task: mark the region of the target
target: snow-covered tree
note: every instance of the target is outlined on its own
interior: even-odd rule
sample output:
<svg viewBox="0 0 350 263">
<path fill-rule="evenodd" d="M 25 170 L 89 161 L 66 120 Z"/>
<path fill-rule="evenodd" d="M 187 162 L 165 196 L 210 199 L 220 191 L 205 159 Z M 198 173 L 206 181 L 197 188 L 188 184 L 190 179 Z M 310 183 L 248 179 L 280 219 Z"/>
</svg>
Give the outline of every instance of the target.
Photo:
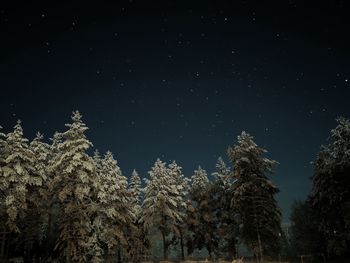
<svg viewBox="0 0 350 263">
<path fill-rule="evenodd" d="M 327 241 L 327 253 L 330 255 L 349 255 L 350 247 L 350 181 L 349 177 L 350 171 L 350 120 L 344 118 L 340 118 L 336 120 L 338 124 L 331 132 L 330 140 L 328 145 L 322 147 L 316 158 L 313 180 L 313 188 L 311 196 L 312 205 L 318 216 L 321 220 L 320 225 L 320 229 Z"/>
<path fill-rule="evenodd" d="M 192 193 L 197 192 L 199 192 L 207 188 L 207 187 L 209 183 L 209 180 L 206 172 L 200 165 L 197 170 L 194 171 L 194 175 L 191 178 L 192 183 L 191 187 L 191 191 Z"/>
<path fill-rule="evenodd" d="M 185 258 L 184 251 L 185 242 L 184 241 L 187 229 L 187 225 L 185 221 L 187 205 L 188 205 L 189 184 L 188 184 L 190 180 L 184 176 L 182 172 L 182 168 L 174 161 L 168 165 L 169 176 L 174 179 L 179 195 L 177 202 L 177 207 L 179 216 L 181 216 L 181 220 L 177 220 L 175 223 L 178 229 L 178 237 L 180 241 L 181 255 L 182 261 Z"/>
<path fill-rule="evenodd" d="M 58 245 L 66 259 L 66 262 L 78 261 L 77 262 L 87 261 L 89 253 L 94 249 L 97 242 L 96 238 L 93 234 L 93 228 L 90 216 L 94 207 L 90 197 L 90 193 L 93 183 L 93 177 L 95 174 L 95 166 L 92 158 L 86 152 L 93 144 L 86 138 L 85 133 L 88 128 L 81 120 L 82 116 L 78 111 L 74 111 L 72 117 L 72 123 L 66 124 L 68 130 L 59 135 L 56 135 L 56 139 L 61 138 L 62 140 L 57 142 L 57 150 L 59 153 L 54 156 L 50 166 L 50 172 L 54 175 L 55 193 L 60 209 L 60 214 L 59 223 L 60 233 Z"/>
<path fill-rule="evenodd" d="M 143 208 L 142 213 L 141 222 L 143 223 L 145 231 L 147 232 L 152 229 L 156 229 L 161 232 L 163 243 L 163 255 L 166 259 L 169 246 L 173 243 L 174 237 L 179 236 L 178 228 L 175 225 L 183 219 L 178 208 L 179 192 L 177 188 L 176 182 L 173 177 L 169 176 L 169 171 L 164 163 L 159 158 L 157 160 L 149 173 L 150 179 L 146 179 L 145 196 L 142 207 Z"/>
<path fill-rule="evenodd" d="M 226 253 L 229 258 L 232 258 L 237 256 L 236 246 L 238 233 L 237 232 L 237 225 L 235 221 L 235 218 L 237 214 L 235 210 L 231 205 L 231 201 L 233 196 L 232 185 L 231 171 L 224 161 L 221 157 L 219 157 L 216 164 L 216 171 L 212 173 L 214 180 L 212 183 L 212 197 L 215 201 L 216 207 L 214 207 L 218 223 L 218 233 L 220 242 L 219 243 L 219 249 L 221 253 Z"/>
<path fill-rule="evenodd" d="M 134 216 L 133 222 L 134 226 L 133 233 L 131 233 L 132 239 L 130 239 L 130 246 L 131 248 L 130 253 L 132 256 L 131 258 L 132 262 L 140 262 L 143 258 L 144 255 L 148 252 L 149 242 L 147 238 L 141 222 L 140 222 L 142 214 L 142 199 L 141 195 L 143 190 L 141 187 L 141 180 L 139 176 L 137 171 L 134 169 L 132 173 L 130 178 L 129 189 L 131 196 L 132 209 Z"/>
<path fill-rule="evenodd" d="M 134 169 L 131 175 L 130 180 L 129 186 L 129 190 L 131 194 L 133 207 L 133 212 L 135 216 L 136 221 L 137 221 L 141 214 L 141 194 L 142 190 L 141 185 L 141 180 L 139 176 L 137 171 Z"/>
<path fill-rule="evenodd" d="M 19 221 L 25 217 L 28 206 L 28 192 L 29 188 L 42 185 L 43 181 L 42 174 L 38 173 L 35 167 L 36 159 L 35 155 L 29 147 L 27 139 L 23 137 L 23 131 L 20 120 L 18 121 L 14 128 L 13 132 L 7 134 L 6 147 L 5 151 L 6 155 L 4 160 L 0 182 L 0 188 L 3 195 L 2 198 L 4 201 L 5 218 L 6 225 L 11 231 L 20 232 Z"/>
<path fill-rule="evenodd" d="M 233 147 L 229 147 L 228 154 L 234 168 L 232 173 L 234 181 L 233 186 L 233 197 L 232 202 L 233 206 L 239 214 L 241 226 L 240 229 L 240 237 L 248 247 L 254 252 L 258 259 L 263 260 L 263 252 L 268 253 L 272 253 L 278 251 L 278 238 L 281 231 L 281 214 L 274 196 L 279 192 L 277 187 L 270 181 L 267 175 L 271 173 L 277 162 L 273 160 L 266 159 L 263 155 L 268 151 L 257 146 L 250 135 L 243 131 L 238 138 L 238 143 Z"/>
<path fill-rule="evenodd" d="M 95 164 L 96 170 L 96 172 L 97 174 L 101 172 L 102 166 L 102 159 L 100 154 L 98 150 L 99 149 L 95 149 L 95 151 L 93 153 L 93 159 Z"/>
<path fill-rule="evenodd" d="M 6 136 L 5 134 L 1 132 L 2 127 L 0 125 L 0 223 L 3 227 L 5 224 L 5 217 L 6 212 L 5 199 L 5 189 L 3 181 L 7 181 L 3 176 L 3 167 L 5 166 L 5 162 L 7 154 L 7 149 L 8 149 L 6 140 Z"/>
<path fill-rule="evenodd" d="M 6 153 L 7 147 L 6 136 L 5 134 L 1 132 L 2 127 L 0 125 L 0 172 L 2 171 L 1 169 L 5 164 Z"/>
<path fill-rule="evenodd" d="M 191 234 L 188 241 L 189 254 L 195 249 L 199 249 L 206 248 L 209 254 L 209 257 L 212 258 L 213 254 L 217 252 L 219 242 L 219 238 L 217 234 L 218 223 L 216 213 L 216 207 L 217 205 L 213 197 L 212 185 L 207 176 L 207 172 L 199 166 L 197 170 L 194 171 L 194 175 L 191 177 L 192 185 L 190 191 L 190 196 L 192 203 L 187 208 L 188 212 L 187 213 L 188 216 L 187 221 L 188 227 Z"/>
<path fill-rule="evenodd" d="M 43 142 L 43 135 L 38 132 L 35 138 L 30 142 L 29 147 L 35 156 L 34 167 L 37 175 L 41 176 L 42 182 L 41 186 L 37 185 L 29 186 L 27 190 L 28 202 L 28 207 L 25 219 L 23 223 L 22 239 L 25 240 L 24 245 L 26 257 L 31 258 L 35 250 L 39 251 L 44 250 L 43 246 L 47 235 L 48 223 L 48 214 L 49 206 L 48 208 L 50 194 L 47 187 L 48 163 L 50 150 L 50 146 Z"/>
<path fill-rule="evenodd" d="M 226 186 L 226 184 L 229 184 L 230 180 L 230 175 L 231 171 L 222 158 L 223 157 L 219 157 L 216 164 L 216 171 L 213 173 L 212 174 L 217 182 L 218 183 L 223 186 Z"/>
<path fill-rule="evenodd" d="M 131 230 L 134 217 L 132 211 L 131 196 L 127 188 L 127 178 L 123 176 L 120 168 L 117 163 L 112 154 L 109 150 L 105 155 L 101 162 L 101 171 L 99 175 L 100 188 L 98 194 L 99 219 L 100 223 L 101 240 L 108 247 L 108 255 L 110 256 L 121 250 L 127 253 L 129 242 L 129 237 Z"/>
<path fill-rule="evenodd" d="M 62 133 L 56 132 L 50 140 L 51 144 L 46 145 L 43 141 L 37 140 L 36 141 L 44 145 L 36 147 L 38 150 L 42 148 L 43 152 L 47 151 L 45 173 L 46 173 L 45 184 L 41 189 L 43 197 L 42 205 L 47 207 L 42 209 L 42 217 L 47 217 L 46 222 L 47 225 L 46 234 L 41 250 L 43 254 L 43 257 L 50 258 L 57 242 L 58 237 L 59 233 L 59 220 L 60 216 L 59 201 L 57 194 L 57 192 L 62 185 L 60 183 L 61 177 L 58 175 L 59 171 L 54 170 L 50 169 L 54 162 L 61 154 L 61 152 L 58 147 L 62 141 Z M 45 156 L 46 154 L 41 153 L 42 156 Z M 34 143 L 33 147 L 35 146 L 35 142 L 31 142 Z"/>
</svg>

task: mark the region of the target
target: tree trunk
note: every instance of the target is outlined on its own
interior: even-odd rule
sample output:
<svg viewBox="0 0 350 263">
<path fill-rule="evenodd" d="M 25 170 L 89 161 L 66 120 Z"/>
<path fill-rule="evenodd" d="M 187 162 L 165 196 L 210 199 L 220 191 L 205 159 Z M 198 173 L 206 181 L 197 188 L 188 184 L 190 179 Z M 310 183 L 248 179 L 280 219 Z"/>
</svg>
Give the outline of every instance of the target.
<svg viewBox="0 0 350 263">
<path fill-rule="evenodd" d="M 181 259 L 184 260 L 185 260 L 184 249 L 183 235 L 181 229 L 180 232 L 180 239 L 181 253 Z"/>
<path fill-rule="evenodd" d="M 162 233 L 163 245 L 163 258 L 166 259 L 167 259 L 168 255 L 167 254 L 167 244 L 165 235 L 163 231 L 160 233 Z"/>
<path fill-rule="evenodd" d="M 259 256 L 257 257 L 260 257 L 260 262 L 263 262 L 263 257 L 262 246 L 261 242 L 260 233 L 258 227 L 257 228 L 257 236 L 258 240 L 259 252 Z"/>
</svg>

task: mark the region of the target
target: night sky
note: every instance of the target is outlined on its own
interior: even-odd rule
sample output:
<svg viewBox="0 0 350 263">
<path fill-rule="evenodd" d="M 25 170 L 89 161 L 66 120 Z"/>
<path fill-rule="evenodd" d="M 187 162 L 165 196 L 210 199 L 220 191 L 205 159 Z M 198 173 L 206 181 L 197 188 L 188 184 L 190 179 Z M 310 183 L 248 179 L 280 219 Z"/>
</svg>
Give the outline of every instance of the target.
<svg viewBox="0 0 350 263">
<path fill-rule="evenodd" d="M 320 145 L 326 143 L 330 131 L 336 124 L 335 120 L 339 115 L 349 118 L 350 84 L 350 16 L 345 1 L 248 1 L 133 1 L 83 1 L 45 1 L 51 4 L 18 3 L 14 6 L 0 5 L 0 123 L 6 133 L 10 131 L 18 118 L 22 120 L 26 137 L 32 139 L 38 130 L 50 138 L 55 131 L 65 131 L 64 124 L 69 122 L 72 110 L 79 109 L 89 129 L 88 137 L 101 152 L 111 149 L 126 176 L 135 168 L 144 176 L 158 157 L 167 162 L 174 159 L 183 167 L 186 176 L 190 176 L 199 164 L 210 173 L 214 171 L 218 156 L 226 157 L 227 146 L 234 144 L 241 131 L 245 130 L 253 135 L 257 144 L 268 149 L 268 156 L 280 162 L 272 179 L 281 190 L 278 200 L 284 214 L 284 221 L 288 221 L 292 200 L 305 198 L 311 187 L 312 163 Z"/>
</svg>

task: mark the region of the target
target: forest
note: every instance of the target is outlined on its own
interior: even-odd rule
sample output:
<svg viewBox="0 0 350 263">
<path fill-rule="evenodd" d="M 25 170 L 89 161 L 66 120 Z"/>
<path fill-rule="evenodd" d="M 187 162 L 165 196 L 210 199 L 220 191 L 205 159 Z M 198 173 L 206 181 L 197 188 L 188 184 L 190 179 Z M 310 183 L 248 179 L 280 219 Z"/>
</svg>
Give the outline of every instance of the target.
<svg viewBox="0 0 350 263">
<path fill-rule="evenodd" d="M 225 259 L 230 261 L 242 257 L 242 246 L 255 262 L 273 261 L 299 261 L 304 254 L 314 261 L 344 260 L 350 256 L 350 120 L 338 117 L 336 127 L 330 131 L 330 136 L 314 158 L 314 172 L 311 176 L 312 190 L 306 199 L 294 203 L 287 231 L 281 227 L 281 212 L 275 197 L 279 190 L 270 178 L 279 162 L 266 157 L 267 150 L 258 146 L 251 135 L 244 131 L 237 138 L 235 144 L 227 148 L 228 165 L 220 157 L 216 164 L 216 171 L 210 175 L 200 166 L 189 177 L 183 174 L 181 166 L 174 161 L 167 164 L 160 159 L 156 160 L 146 176 L 142 178 L 135 169 L 129 177 L 123 174 L 112 152 L 99 153 L 85 135 L 88 128 L 79 112 L 75 110 L 65 131 L 56 133 L 46 142 L 40 133 L 31 141 L 25 138 L 20 120 L 10 133 L 0 133 L 0 255 L 3 263 L 15 258 L 23 262 L 140 262 L 156 258 L 177 260 L 196 259 L 199 250 L 207 260 Z M 156 241 L 161 243 L 162 252 L 159 256 L 150 253 Z M 175 250 L 176 258 L 169 254 Z"/>
</svg>

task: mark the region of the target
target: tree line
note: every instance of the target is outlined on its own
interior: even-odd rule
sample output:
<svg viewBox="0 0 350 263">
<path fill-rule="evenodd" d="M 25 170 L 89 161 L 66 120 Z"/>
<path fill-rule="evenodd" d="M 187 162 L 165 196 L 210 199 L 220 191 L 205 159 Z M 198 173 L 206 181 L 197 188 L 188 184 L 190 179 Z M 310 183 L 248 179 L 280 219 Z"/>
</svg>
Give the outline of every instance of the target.
<svg viewBox="0 0 350 263">
<path fill-rule="evenodd" d="M 243 131 L 239 136 L 234 146 L 228 148 L 227 153 L 232 169 L 226 165 L 222 158 L 218 159 L 215 172 L 210 181 L 205 170 L 199 166 L 190 177 L 183 176 L 181 167 L 174 161 L 168 164 L 157 158 L 143 182 L 135 169 L 132 173 L 129 180 L 122 172 L 111 152 L 106 152 L 102 157 L 96 149 L 93 155 L 88 154 L 93 146 L 85 135 L 87 128 L 79 112 L 75 110 L 65 132 L 56 132 L 47 144 L 40 133 L 31 141 L 25 138 L 19 120 L 11 133 L 0 133 L 0 227 L 2 232 L 1 253 L 3 257 L 21 256 L 28 262 L 36 261 L 83 262 L 125 261 L 138 262 L 147 257 L 154 242 L 151 237 L 151 233 L 158 233 L 162 241 L 163 258 L 167 259 L 170 248 L 176 246 L 180 247 L 180 257 L 184 259 L 195 251 L 205 248 L 209 257 L 236 258 L 239 244 L 243 243 L 260 262 L 265 258 L 276 258 L 285 246 L 285 237 L 281 227 L 281 214 L 274 196 L 280 190 L 268 179 L 278 162 L 266 158 L 266 151 L 255 143 L 252 136 Z M 318 191 L 316 186 L 314 190 L 313 204 L 323 206 L 328 202 L 323 195 L 317 195 Z M 348 130 L 345 149 L 339 141 L 336 147 L 340 152 L 349 149 L 349 121 L 344 121 Z M 323 177 L 324 170 L 319 170 L 316 165 L 314 181 L 321 185 L 328 185 L 318 178 Z M 321 156 L 334 156 L 323 149 L 316 162 L 324 167 L 326 160 L 321 161 Z M 343 235 L 347 225 L 341 225 L 335 231 Z M 347 197 L 343 193 L 341 197 L 331 197 L 343 200 Z M 297 233 L 297 224 L 293 224 L 292 229 Z M 321 225 L 329 232 L 326 228 L 328 220 Z M 338 131 L 340 137 L 344 137 L 344 132 Z M 293 234 L 293 240 L 298 240 L 297 234 Z M 334 186 L 335 196 L 339 189 Z M 328 215 L 329 209 L 323 212 Z"/>
</svg>

